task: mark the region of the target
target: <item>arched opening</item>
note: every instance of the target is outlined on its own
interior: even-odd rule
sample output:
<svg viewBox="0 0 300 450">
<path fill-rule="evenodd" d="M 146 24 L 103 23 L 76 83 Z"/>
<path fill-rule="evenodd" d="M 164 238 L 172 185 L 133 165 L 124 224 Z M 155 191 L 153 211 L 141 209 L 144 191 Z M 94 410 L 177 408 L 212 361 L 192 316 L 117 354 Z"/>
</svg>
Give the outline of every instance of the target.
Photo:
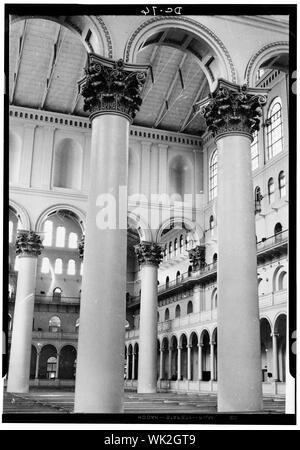
<svg viewBox="0 0 300 450">
<path fill-rule="evenodd" d="M 166 277 L 166 282 L 165 283 L 167 289 L 169 286 L 169 276 Z"/>
<path fill-rule="evenodd" d="M 189 343 L 191 347 L 191 355 L 190 359 L 191 363 L 191 370 L 190 368 L 191 380 L 197 381 L 198 379 L 198 338 L 197 333 L 193 332 L 190 337 L 190 339 Z"/>
<path fill-rule="evenodd" d="M 274 201 L 274 194 L 275 190 L 274 186 L 274 182 L 273 178 L 270 178 L 268 182 L 268 194 L 269 204 L 272 204 Z"/>
<path fill-rule="evenodd" d="M 178 365 L 178 342 L 176 336 L 172 336 L 171 339 L 170 343 L 171 361 L 171 373 L 169 377 L 173 381 L 177 380 L 178 372 L 177 373 Z"/>
<path fill-rule="evenodd" d="M 208 381 L 211 379 L 210 366 L 210 338 L 209 334 L 207 330 L 203 330 L 203 331 L 200 338 L 200 342 L 202 345 L 202 380 L 204 381 Z"/>
<path fill-rule="evenodd" d="M 211 379 L 215 381 L 217 381 L 218 378 L 217 367 L 218 350 L 217 343 L 217 328 L 215 328 L 212 333 L 211 342 L 211 343 L 213 347 L 213 371 Z"/>
<path fill-rule="evenodd" d="M 77 353 L 75 348 L 71 345 L 67 345 L 62 348 L 60 352 L 59 365 L 58 378 L 61 379 L 75 379 L 75 361 L 77 357 Z"/>
<path fill-rule="evenodd" d="M 217 150 L 215 150 L 211 156 L 211 157 L 209 165 L 209 199 L 210 201 L 217 197 L 217 186 L 218 170 L 217 166 L 218 162 Z"/>
<path fill-rule="evenodd" d="M 133 379 L 137 380 L 138 378 L 138 370 L 139 352 L 139 345 L 136 343 L 134 346 L 134 352 L 133 356 L 134 360 L 134 368 Z"/>
<path fill-rule="evenodd" d="M 32 345 L 31 348 L 31 352 L 30 369 L 30 379 L 34 379 L 36 374 L 36 368 L 37 356 L 37 352 L 36 347 Z"/>
<path fill-rule="evenodd" d="M 192 314 L 193 312 L 193 302 L 190 300 L 187 305 L 187 314 Z"/>
<path fill-rule="evenodd" d="M 272 102 L 270 106 L 268 111 L 266 124 L 267 126 L 266 130 L 267 134 L 267 156 L 269 160 L 278 154 L 283 151 L 283 136 L 282 109 L 282 103 L 280 97 L 276 97 Z"/>
<path fill-rule="evenodd" d="M 261 193 L 261 190 L 259 186 L 258 185 L 255 189 L 255 194 L 254 192 L 255 198 L 255 214 L 257 214 L 261 213 L 261 201 L 263 197 Z"/>
<path fill-rule="evenodd" d="M 193 269 L 191 264 L 188 268 L 188 276 L 190 277 L 192 275 Z"/>
<path fill-rule="evenodd" d="M 169 311 L 169 310 L 170 309 L 166 308 L 165 313 L 164 320 L 167 321 L 169 320 L 169 315 L 170 317 Z"/>
<path fill-rule="evenodd" d="M 176 276 L 176 284 L 179 284 L 180 282 L 181 277 L 180 276 L 180 271 L 177 271 Z"/>
<path fill-rule="evenodd" d="M 278 242 L 282 240 L 282 227 L 281 223 L 278 222 L 275 226 L 274 228 L 275 242 Z"/>
<path fill-rule="evenodd" d="M 169 379 L 169 344 L 168 339 L 166 336 L 164 339 L 163 337 L 161 348 L 163 354 L 162 355 L 162 379 L 165 380 Z"/>
<path fill-rule="evenodd" d="M 61 331 L 61 321 L 59 317 L 57 316 L 52 316 L 49 321 L 49 331 L 55 333 Z"/>
<path fill-rule="evenodd" d="M 213 262 L 212 260 L 213 264 L 215 264 L 217 263 L 218 256 L 217 253 L 214 253 L 213 258 Z"/>
<path fill-rule="evenodd" d="M 211 300 L 211 308 L 212 310 L 217 308 L 217 289 L 215 288 L 212 293 Z"/>
<path fill-rule="evenodd" d="M 188 377 L 187 356 L 187 338 L 185 334 L 182 334 L 180 338 L 181 354 L 181 380 L 186 380 Z"/>
<path fill-rule="evenodd" d="M 279 191 L 280 198 L 282 198 L 286 196 L 286 182 L 284 170 L 279 173 L 278 179 Z"/>
<path fill-rule="evenodd" d="M 129 344 L 128 349 L 128 360 L 127 375 L 127 379 L 130 380 L 132 379 L 132 373 L 133 355 L 133 351 L 132 346 L 133 345 Z"/>
<path fill-rule="evenodd" d="M 57 352 L 56 348 L 52 345 L 45 345 L 42 349 L 40 354 L 39 367 L 39 378 L 42 379 L 55 379 L 56 377 L 56 372 L 57 366 L 56 368 L 57 360 Z"/>
<path fill-rule="evenodd" d="M 285 271 L 281 271 L 278 277 L 278 289 L 279 291 L 286 290 L 287 288 L 287 273 Z"/>
<path fill-rule="evenodd" d="M 60 287 L 56 287 L 53 291 L 53 302 L 55 303 L 59 303 L 61 300 L 62 293 L 62 289 Z"/>
<path fill-rule="evenodd" d="M 277 318 L 274 327 L 274 332 L 276 336 L 277 342 L 277 351 L 278 373 L 278 380 L 282 382 L 286 382 L 286 332 L 287 334 L 286 315 L 281 313 Z"/>
<path fill-rule="evenodd" d="M 271 327 L 269 321 L 265 318 L 260 319 L 260 325 L 261 347 L 261 357 L 262 379 L 263 382 L 270 382 L 273 376 L 273 353 L 272 346 Z"/>
<path fill-rule="evenodd" d="M 181 309 L 179 304 L 177 304 L 175 310 L 175 318 L 180 318 L 181 313 Z"/>
</svg>

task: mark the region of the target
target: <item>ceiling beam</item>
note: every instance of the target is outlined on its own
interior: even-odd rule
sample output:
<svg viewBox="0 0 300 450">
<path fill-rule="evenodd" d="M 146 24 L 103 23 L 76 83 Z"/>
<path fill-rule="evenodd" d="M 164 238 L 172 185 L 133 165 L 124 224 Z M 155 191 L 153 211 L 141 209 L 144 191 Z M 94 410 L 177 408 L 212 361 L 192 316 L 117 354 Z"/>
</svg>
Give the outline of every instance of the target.
<svg viewBox="0 0 300 450">
<path fill-rule="evenodd" d="M 53 49 L 48 70 L 47 78 L 46 79 L 46 85 L 45 85 L 41 103 L 40 108 L 41 109 L 43 109 L 49 92 L 53 76 L 57 62 L 60 51 L 61 51 L 63 39 L 63 33 L 62 26 L 58 24 L 57 34 L 56 32 L 55 42 L 53 46 Z"/>
<path fill-rule="evenodd" d="M 194 109 L 194 104 L 199 101 L 203 93 L 203 91 L 206 85 L 207 81 L 206 77 L 204 76 L 199 85 L 198 93 L 195 98 L 195 99 L 192 103 L 190 108 L 182 123 L 178 132 L 183 132 L 186 127 L 193 121 L 195 117 L 198 113 L 193 113 Z"/>
<path fill-rule="evenodd" d="M 14 73 L 13 83 L 10 101 L 11 105 L 13 103 L 17 84 L 21 62 L 24 45 L 27 27 L 27 20 L 24 20 L 24 23 L 22 32 L 20 36 L 19 37 L 19 52 Z"/>
<path fill-rule="evenodd" d="M 169 100 L 174 90 L 174 88 L 177 82 L 178 77 L 181 75 L 181 69 L 183 66 L 187 57 L 187 54 L 185 53 L 182 58 L 178 67 L 175 74 L 174 75 L 171 84 L 170 84 L 167 92 L 155 121 L 153 127 L 156 128 L 175 102 L 170 106 L 169 105 Z M 182 86 L 179 96 L 180 96 L 184 89 L 184 86 Z M 175 101 L 179 98 L 177 97 Z"/>
</svg>

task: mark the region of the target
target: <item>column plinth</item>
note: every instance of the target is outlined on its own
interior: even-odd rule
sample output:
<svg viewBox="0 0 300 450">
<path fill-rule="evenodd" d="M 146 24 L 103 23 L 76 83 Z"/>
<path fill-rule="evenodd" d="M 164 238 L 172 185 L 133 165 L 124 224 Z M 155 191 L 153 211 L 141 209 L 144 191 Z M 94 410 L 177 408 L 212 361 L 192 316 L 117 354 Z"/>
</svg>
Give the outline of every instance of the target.
<svg viewBox="0 0 300 450">
<path fill-rule="evenodd" d="M 127 245 L 127 217 L 118 217 L 119 206 L 124 204 L 124 199 L 120 198 L 120 186 L 127 188 L 128 160 L 129 124 L 133 119 L 141 103 L 140 92 L 145 79 L 145 66 L 126 65 L 122 60 L 116 62 L 89 53 L 84 79 L 79 82 L 79 87 L 84 99 L 84 110 L 89 111 L 92 122 L 91 153 L 86 227 L 85 234 L 82 286 L 75 393 L 74 411 L 80 413 L 123 413 L 124 379 L 124 361 L 123 354 L 125 342 L 125 306 Z"/>
<path fill-rule="evenodd" d="M 239 86 L 220 80 L 216 91 L 210 95 L 209 104 L 202 109 L 208 128 L 214 134 L 218 153 L 218 314 L 218 412 L 258 411 L 262 409 L 262 393 L 260 359 L 260 336 L 257 279 L 257 268 L 254 205 L 250 146 L 253 132 L 259 129 L 261 107 L 266 103 L 265 90 L 250 89 L 245 86 Z"/>
<path fill-rule="evenodd" d="M 143 242 L 135 248 L 138 259 L 141 266 L 141 291 L 140 314 L 139 354 L 138 375 L 138 393 L 155 393 L 157 390 L 157 274 L 158 266 L 162 258 L 162 254 L 160 246 L 154 243 Z"/>
<path fill-rule="evenodd" d="M 31 358 L 32 329 L 33 319 L 36 278 L 37 258 L 40 254 L 43 247 L 39 235 L 32 231 L 19 231 L 16 240 L 16 253 L 19 257 L 19 268 L 16 295 L 13 324 L 11 347 L 8 376 L 7 392 L 21 393 L 25 393 L 29 391 L 30 364 Z"/>
</svg>

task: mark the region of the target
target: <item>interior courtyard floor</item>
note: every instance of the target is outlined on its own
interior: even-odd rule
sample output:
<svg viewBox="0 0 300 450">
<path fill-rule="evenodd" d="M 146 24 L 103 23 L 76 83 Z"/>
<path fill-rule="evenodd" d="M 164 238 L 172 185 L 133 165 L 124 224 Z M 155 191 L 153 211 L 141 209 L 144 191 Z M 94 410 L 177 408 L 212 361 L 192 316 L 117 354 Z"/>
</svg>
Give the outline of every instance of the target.
<svg viewBox="0 0 300 450">
<path fill-rule="evenodd" d="M 160 393 L 154 394 L 138 394 L 135 392 L 125 392 L 124 409 L 124 414 L 192 414 L 213 414 L 217 413 L 217 396 L 214 394 L 207 394 L 203 393 L 195 394 Z M 73 413 L 74 403 L 74 392 L 61 390 L 31 389 L 28 394 L 14 394 L 4 391 L 3 414 L 24 414 L 28 413 L 33 414 L 52 414 Z M 263 401 L 264 407 L 262 413 L 267 414 L 285 414 L 285 401 L 284 397 L 264 397 Z"/>
</svg>

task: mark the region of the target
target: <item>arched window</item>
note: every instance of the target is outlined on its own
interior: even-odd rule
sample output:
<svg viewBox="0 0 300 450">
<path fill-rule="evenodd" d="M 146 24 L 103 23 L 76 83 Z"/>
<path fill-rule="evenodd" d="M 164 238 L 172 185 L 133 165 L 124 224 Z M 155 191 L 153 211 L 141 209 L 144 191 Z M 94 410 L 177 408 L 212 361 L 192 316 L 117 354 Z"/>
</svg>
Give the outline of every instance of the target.
<svg viewBox="0 0 300 450">
<path fill-rule="evenodd" d="M 177 271 L 176 276 L 176 283 L 179 283 L 180 281 L 180 271 Z"/>
<path fill-rule="evenodd" d="M 175 318 L 179 318 L 181 314 L 181 310 L 180 305 L 177 305 L 175 311 Z"/>
<path fill-rule="evenodd" d="M 53 290 L 53 301 L 59 301 L 61 300 L 61 296 L 62 292 L 61 288 L 57 287 Z"/>
<path fill-rule="evenodd" d="M 209 221 L 209 228 L 211 231 L 214 227 L 214 219 L 213 215 L 211 215 Z"/>
<path fill-rule="evenodd" d="M 165 321 L 168 321 L 169 319 L 169 310 L 170 309 L 166 308 L 165 313 Z"/>
<path fill-rule="evenodd" d="M 60 330 L 61 325 L 61 321 L 59 317 L 57 316 L 52 316 L 49 321 L 49 331 L 52 332 L 59 332 Z"/>
<path fill-rule="evenodd" d="M 55 274 L 62 274 L 62 259 L 58 258 L 55 262 L 55 266 L 54 270 Z"/>
<path fill-rule="evenodd" d="M 213 263 L 215 264 L 217 261 L 217 254 L 216 252 L 213 256 Z"/>
<path fill-rule="evenodd" d="M 44 227 L 45 237 L 43 241 L 43 245 L 46 246 L 51 246 L 52 244 L 52 238 L 53 226 L 53 222 L 49 220 L 46 220 L 44 224 Z"/>
<path fill-rule="evenodd" d="M 177 238 L 175 238 L 174 245 L 174 250 L 176 256 L 177 253 L 178 243 Z"/>
<path fill-rule="evenodd" d="M 282 227 L 281 223 L 277 223 L 274 228 L 275 241 L 277 242 L 281 240 L 282 236 Z"/>
<path fill-rule="evenodd" d="M 59 226 L 56 231 L 56 246 L 59 247 L 64 247 L 65 245 L 65 227 Z"/>
<path fill-rule="evenodd" d="M 49 258 L 45 257 L 43 257 L 42 262 L 41 269 L 41 273 L 47 274 L 48 272 L 49 274 L 50 267 Z"/>
<path fill-rule="evenodd" d="M 77 248 L 78 238 L 77 233 L 71 232 L 69 235 L 68 247 L 71 248 Z"/>
<path fill-rule="evenodd" d="M 13 237 L 13 222 L 11 221 L 9 221 L 9 243 L 12 243 Z"/>
<path fill-rule="evenodd" d="M 279 190 L 280 198 L 282 198 L 286 196 L 286 184 L 284 171 L 281 171 L 279 174 L 278 178 Z"/>
<path fill-rule="evenodd" d="M 188 268 L 188 276 L 191 276 L 192 275 L 192 271 L 193 271 L 192 265 L 191 264 Z"/>
<path fill-rule="evenodd" d="M 193 313 L 193 305 L 192 301 L 189 301 L 187 307 L 187 314 L 189 314 Z"/>
<path fill-rule="evenodd" d="M 75 275 L 76 271 L 75 262 L 72 258 L 70 261 L 69 259 L 67 273 L 69 275 Z"/>
<path fill-rule="evenodd" d="M 253 171 L 257 169 L 259 165 L 259 160 L 258 141 L 258 131 L 256 130 L 253 134 L 253 140 L 251 144 L 251 155 L 252 169 Z"/>
<path fill-rule="evenodd" d="M 47 361 L 47 378 L 50 379 L 54 379 L 56 376 L 57 358 L 55 357 L 49 357 Z"/>
<path fill-rule="evenodd" d="M 209 169 L 209 200 L 210 200 L 214 199 L 217 195 L 217 150 L 215 150 L 212 155 L 210 162 Z"/>
<path fill-rule="evenodd" d="M 169 286 L 169 276 L 167 276 L 166 278 L 166 282 L 165 285 L 166 283 L 166 288 L 170 287 Z"/>
<path fill-rule="evenodd" d="M 172 253 L 172 242 L 170 242 L 169 245 L 169 255 L 173 254 Z"/>
<path fill-rule="evenodd" d="M 274 183 L 273 178 L 270 178 L 268 182 L 268 192 L 269 204 L 273 203 L 274 201 Z"/>
<path fill-rule="evenodd" d="M 259 186 L 258 185 L 255 189 L 255 214 L 260 213 L 261 211 L 261 201 L 263 197 L 261 194 L 261 190 Z"/>
<path fill-rule="evenodd" d="M 267 127 L 267 139 L 268 159 L 273 157 L 280 153 L 283 149 L 282 119 L 282 103 L 280 98 L 276 97 L 271 104 L 269 109 L 266 123 Z"/>
<path fill-rule="evenodd" d="M 180 253 L 182 253 L 183 247 L 183 235 L 180 235 L 180 245 L 179 243 L 180 247 Z"/>
<path fill-rule="evenodd" d="M 283 271 L 279 274 L 278 281 L 278 290 L 286 290 L 287 288 L 287 273 L 284 271 Z"/>
</svg>

